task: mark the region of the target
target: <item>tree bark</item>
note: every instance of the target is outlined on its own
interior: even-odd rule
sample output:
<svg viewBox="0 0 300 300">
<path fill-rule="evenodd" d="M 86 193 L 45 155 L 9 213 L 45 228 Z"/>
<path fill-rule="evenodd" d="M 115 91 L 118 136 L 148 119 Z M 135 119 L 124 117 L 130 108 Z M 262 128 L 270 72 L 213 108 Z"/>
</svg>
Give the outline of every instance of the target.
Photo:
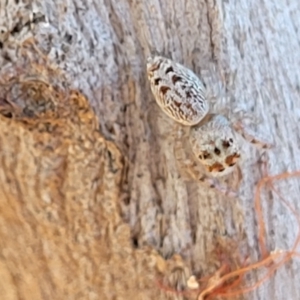
<svg viewBox="0 0 300 300">
<path fill-rule="evenodd" d="M 167 2 L 149 1 L 35 1 L 24 2 L 0 0 L 0 54 L 1 75 L 0 156 L 0 246 L 0 299 L 160 299 L 184 297 L 168 293 L 157 284 L 160 279 L 178 289 L 190 275 L 205 276 L 212 274 L 221 265 L 214 249 L 225 241 L 228 259 L 233 259 L 236 249 L 243 246 L 253 262 L 261 259 L 257 233 L 257 222 L 254 207 L 254 188 L 263 174 L 260 162 L 261 152 L 243 142 L 242 180 L 239 185 L 239 199 L 230 199 L 190 178 L 186 178 L 184 167 L 178 163 L 174 150 L 177 125 L 160 111 L 153 98 L 146 75 L 146 57 L 158 53 L 184 64 L 204 79 L 217 97 L 212 106 L 214 111 L 227 113 L 229 118 L 236 108 L 246 110 L 262 122 L 254 129 L 265 134 L 277 146 L 266 152 L 268 172 L 272 174 L 299 169 L 298 149 L 300 108 L 298 79 L 300 62 L 299 49 L 300 4 L 295 0 L 276 3 L 272 1 L 187 1 L 179 0 Z M 273 191 L 262 196 L 269 250 L 291 248 L 297 231 L 293 216 L 283 208 Z M 244 298 L 251 299 L 300 299 L 298 264 L 295 260 L 281 268 L 267 283 Z M 299 183 L 295 180 L 279 184 L 282 192 L 296 208 Z M 224 182 L 230 186 L 236 183 L 233 175 Z M 253 273 L 246 283 L 252 283 L 259 278 Z M 189 156 L 187 147 L 182 143 L 182 151 Z M 19 79 L 15 82 L 9 81 L 10 75 Z"/>
</svg>

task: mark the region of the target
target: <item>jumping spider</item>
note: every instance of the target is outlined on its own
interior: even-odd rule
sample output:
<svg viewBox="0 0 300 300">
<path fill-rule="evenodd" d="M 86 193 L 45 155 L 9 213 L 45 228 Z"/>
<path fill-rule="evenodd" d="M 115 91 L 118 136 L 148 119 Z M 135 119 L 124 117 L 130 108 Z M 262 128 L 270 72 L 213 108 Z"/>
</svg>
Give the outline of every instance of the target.
<svg viewBox="0 0 300 300">
<path fill-rule="evenodd" d="M 231 172 L 235 168 L 241 157 L 240 147 L 237 141 L 237 132 L 241 135 L 249 142 L 261 148 L 270 148 L 271 144 L 258 140 L 253 132 L 246 128 L 239 122 L 235 124 L 231 124 L 227 118 L 221 115 L 210 113 L 209 101 L 207 99 L 207 90 L 205 85 L 192 71 L 184 66 L 169 59 L 159 56 L 149 57 L 147 63 L 147 75 L 150 82 L 151 89 L 157 103 L 164 113 L 181 125 L 190 126 L 189 137 L 189 142 L 192 150 L 197 160 L 206 169 L 207 175 L 195 171 L 191 171 L 192 176 L 198 180 L 207 184 L 212 188 L 216 188 L 223 193 L 235 197 L 236 193 L 220 185 L 215 177 L 222 176 Z M 196 165 L 190 162 L 190 168 Z"/>
</svg>

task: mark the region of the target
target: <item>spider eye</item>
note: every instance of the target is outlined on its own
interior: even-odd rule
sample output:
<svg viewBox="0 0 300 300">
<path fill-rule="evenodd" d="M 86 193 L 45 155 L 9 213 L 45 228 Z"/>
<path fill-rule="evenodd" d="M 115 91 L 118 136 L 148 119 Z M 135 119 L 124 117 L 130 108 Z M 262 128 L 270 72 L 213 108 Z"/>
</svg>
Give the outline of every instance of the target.
<svg viewBox="0 0 300 300">
<path fill-rule="evenodd" d="M 205 160 L 210 158 L 211 156 L 209 152 L 205 151 L 203 153 L 199 155 L 199 159 L 203 160 L 204 158 Z"/>
<path fill-rule="evenodd" d="M 173 66 L 171 66 L 167 68 L 165 72 L 166 74 L 170 72 L 174 72 L 173 68 L 171 67 Z"/>
<path fill-rule="evenodd" d="M 229 148 L 230 146 L 230 145 L 229 141 L 223 140 L 222 145 L 224 148 Z"/>
<path fill-rule="evenodd" d="M 231 137 L 229 140 L 230 143 L 233 143 L 233 139 Z"/>
<path fill-rule="evenodd" d="M 222 172 L 226 169 L 224 168 L 220 169 L 219 168 L 218 172 Z"/>
<path fill-rule="evenodd" d="M 216 155 L 220 155 L 221 151 L 216 147 L 215 146 L 214 152 Z"/>
<path fill-rule="evenodd" d="M 172 77 L 172 81 L 174 85 L 177 81 L 181 81 L 182 79 L 182 78 L 176 75 L 173 75 Z"/>
<path fill-rule="evenodd" d="M 158 85 L 161 80 L 161 78 L 155 78 L 154 80 L 154 84 L 157 85 Z"/>
<path fill-rule="evenodd" d="M 231 167 L 233 166 L 237 163 L 234 162 L 228 165 Z"/>
</svg>

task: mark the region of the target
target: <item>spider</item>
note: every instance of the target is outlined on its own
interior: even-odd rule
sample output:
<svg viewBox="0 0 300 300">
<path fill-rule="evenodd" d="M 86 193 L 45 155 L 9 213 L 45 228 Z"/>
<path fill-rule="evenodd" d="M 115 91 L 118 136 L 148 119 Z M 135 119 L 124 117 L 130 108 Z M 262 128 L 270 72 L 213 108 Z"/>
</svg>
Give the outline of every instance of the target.
<svg viewBox="0 0 300 300">
<path fill-rule="evenodd" d="M 256 135 L 250 129 L 243 126 L 241 122 L 231 124 L 227 118 L 218 114 L 211 113 L 205 84 L 189 69 L 178 63 L 164 57 L 157 56 L 147 58 L 147 75 L 150 82 L 151 89 L 157 103 L 164 113 L 179 124 L 190 127 L 189 134 L 189 141 L 190 147 L 196 159 L 204 168 L 206 172 L 202 173 L 196 170 L 197 164 L 188 160 L 188 163 L 190 168 L 189 173 L 196 179 L 225 194 L 233 197 L 237 196 L 236 192 L 225 187 L 221 186 L 217 178 L 230 173 L 236 168 L 241 157 L 241 153 L 237 137 L 238 133 L 247 141 L 259 147 L 264 149 L 272 147 L 272 145 L 256 138 Z"/>
</svg>

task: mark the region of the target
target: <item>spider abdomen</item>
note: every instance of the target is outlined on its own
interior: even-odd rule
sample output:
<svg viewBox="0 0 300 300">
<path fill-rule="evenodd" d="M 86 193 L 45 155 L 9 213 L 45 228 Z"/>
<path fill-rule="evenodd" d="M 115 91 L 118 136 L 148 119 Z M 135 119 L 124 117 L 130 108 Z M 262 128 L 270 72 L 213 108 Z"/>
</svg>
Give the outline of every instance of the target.
<svg viewBox="0 0 300 300">
<path fill-rule="evenodd" d="M 174 120 L 186 126 L 192 126 L 199 123 L 206 115 L 209 110 L 209 105 L 205 95 L 205 86 L 201 81 L 192 71 L 180 64 L 163 57 L 157 56 L 148 59 L 147 66 L 147 73 L 149 81 L 150 81 L 151 89 L 156 101 L 165 114 L 166 114 Z"/>
</svg>

